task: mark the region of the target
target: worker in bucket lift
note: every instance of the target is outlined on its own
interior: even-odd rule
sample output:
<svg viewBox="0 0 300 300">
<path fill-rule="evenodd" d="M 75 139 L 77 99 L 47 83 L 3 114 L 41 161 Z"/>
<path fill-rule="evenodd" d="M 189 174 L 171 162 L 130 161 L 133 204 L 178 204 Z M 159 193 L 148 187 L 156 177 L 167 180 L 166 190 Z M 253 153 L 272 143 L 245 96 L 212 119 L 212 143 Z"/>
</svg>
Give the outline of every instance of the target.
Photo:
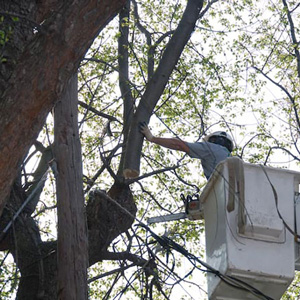
<svg viewBox="0 0 300 300">
<path fill-rule="evenodd" d="M 186 152 L 191 158 L 196 158 L 200 159 L 203 169 L 205 176 L 208 180 L 215 168 L 220 162 L 224 160 L 231 155 L 234 145 L 232 137 L 227 133 L 223 131 L 217 131 L 204 137 L 203 141 L 199 142 L 189 143 L 177 138 L 165 138 L 157 137 L 153 136 L 145 121 L 140 124 L 140 132 L 145 136 L 147 140 L 151 142 L 170 149 Z"/>
</svg>

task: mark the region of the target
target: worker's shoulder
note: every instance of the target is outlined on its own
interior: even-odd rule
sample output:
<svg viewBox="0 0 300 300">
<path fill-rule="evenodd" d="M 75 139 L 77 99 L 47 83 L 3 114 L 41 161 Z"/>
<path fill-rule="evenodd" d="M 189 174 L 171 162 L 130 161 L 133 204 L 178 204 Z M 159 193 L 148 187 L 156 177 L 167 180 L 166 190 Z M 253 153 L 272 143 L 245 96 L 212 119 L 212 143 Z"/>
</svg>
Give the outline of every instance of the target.
<svg viewBox="0 0 300 300">
<path fill-rule="evenodd" d="M 221 152 L 225 151 L 228 152 L 227 148 L 224 146 L 219 144 L 207 142 L 203 142 L 201 143 L 205 144 L 205 146 L 213 150 L 218 151 L 223 151 Z"/>
<path fill-rule="evenodd" d="M 197 142 L 187 143 L 185 144 L 189 147 L 191 156 L 193 156 L 193 153 L 204 155 L 213 154 L 213 155 L 217 154 L 228 156 L 229 150 L 228 152 L 227 148 L 221 145 L 204 141 L 200 141 L 202 142 Z"/>
<path fill-rule="evenodd" d="M 196 149 L 194 148 L 198 149 L 201 148 L 205 148 L 204 144 L 206 143 L 203 142 L 185 142 L 186 145 L 191 149 Z"/>
<path fill-rule="evenodd" d="M 186 143 L 189 147 L 193 148 L 200 148 L 204 150 L 222 150 L 222 148 L 226 148 L 218 144 L 213 143 L 204 141 L 200 141 L 202 142 L 198 142 Z"/>
<path fill-rule="evenodd" d="M 224 146 L 217 144 L 207 142 L 203 142 L 205 143 L 207 148 L 209 148 L 209 151 L 213 153 L 215 155 L 219 155 L 221 158 L 230 156 L 230 153 L 228 149 Z"/>
<path fill-rule="evenodd" d="M 190 157 L 195 158 L 205 159 L 209 155 L 216 151 L 208 145 L 213 143 L 201 142 L 192 142 L 190 143 L 186 143 L 186 144 L 189 148 L 190 151 L 188 153 Z M 214 147 L 213 145 L 212 147 Z"/>
</svg>

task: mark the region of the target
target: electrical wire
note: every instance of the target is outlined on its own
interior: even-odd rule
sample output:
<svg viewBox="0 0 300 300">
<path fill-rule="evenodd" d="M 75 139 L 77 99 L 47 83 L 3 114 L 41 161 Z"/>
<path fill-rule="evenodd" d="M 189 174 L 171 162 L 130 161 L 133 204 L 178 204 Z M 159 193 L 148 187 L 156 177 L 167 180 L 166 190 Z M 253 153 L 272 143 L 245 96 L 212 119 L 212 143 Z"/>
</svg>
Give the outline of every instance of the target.
<svg viewBox="0 0 300 300">
<path fill-rule="evenodd" d="M 135 226 L 139 226 L 147 230 L 156 241 L 164 248 L 168 251 L 174 250 L 180 253 L 185 257 L 191 262 L 192 262 L 194 266 L 202 272 L 211 273 L 218 277 L 225 283 L 233 287 L 250 293 L 261 299 L 274 300 L 274 299 L 266 295 L 251 285 L 233 276 L 230 276 L 223 274 L 219 271 L 215 269 L 194 255 L 190 253 L 184 248 L 169 238 L 165 236 L 160 237 L 156 234 L 145 224 L 139 220 L 132 214 L 115 200 L 110 197 L 103 192 L 103 197 L 112 202 L 116 205 L 123 211 L 137 221 L 139 223 Z M 200 268 L 196 265 L 196 261 L 206 268 Z"/>
<path fill-rule="evenodd" d="M 190 253 L 183 247 L 166 236 L 159 236 L 153 232 L 150 228 L 139 220 L 127 210 L 118 203 L 118 202 L 106 195 L 105 195 L 107 199 L 113 202 L 120 208 L 125 212 L 138 221 L 138 226 L 142 227 L 147 230 L 156 241 L 170 254 L 172 249 L 178 252 L 188 259 L 196 268 L 203 272 L 211 273 L 220 278 L 224 282 L 229 285 L 235 288 L 240 289 L 246 292 L 249 292 L 258 297 L 269 300 L 273 300 L 272 298 L 266 295 L 254 287 L 243 281 L 233 276 L 229 276 L 223 274 L 206 263 L 194 255 Z M 42 177 L 35 188 L 15 214 L 12 219 L 1 233 L 0 238 L 2 239 L 6 233 L 34 195 L 47 178 L 48 170 L 47 170 Z M 277 211 L 279 216 L 289 231 L 296 237 L 300 238 L 289 226 L 285 221 L 281 215 L 278 208 L 278 198 L 276 190 L 263 166 L 261 166 L 272 188 L 275 200 Z M 196 262 L 201 264 L 205 269 L 196 266 Z"/>
<path fill-rule="evenodd" d="M 36 186 L 31 193 L 26 199 L 23 203 L 15 213 L 10 221 L 3 230 L 0 234 L 0 241 L 2 241 L 5 235 L 13 224 L 20 214 L 22 212 L 29 202 L 34 196 L 37 191 L 42 187 L 46 180 L 48 175 L 49 169 L 50 168 L 48 168 L 39 181 Z"/>
<path fill-rule="evenodd" d="M 274 300 L 274 299 L 266 295 L 251 285 L 233 276 L 229 276 L 223 274 L 206 263 L 194 255 L 190 253 L 183 247 L 166 236 L 159 236 L 152 231 L 146 224 L 140 224 L 136 226 L 140 226 L 147 230 L 156 241 L 164 248 L 168 251 L 174 250 L 178 252 L 188 259 L 195 267 L 201 271 L 208 273 L 211 273 L 220 278 L 222 281 L 231 286 L 252 294 L 263 299 L 270 300 Z M 196 266 L 196 262 L 200 263 L 200 264 L 207 269 L 200 268 Z"/>
<path fill-rule="evenodd" d="M 297 234 L 287 223 L 281 214 L 278 207 L 278 195 L 276 190 L 272 182 L 271 181 L 269 176 L 266 171 L 264 166 L 262 165 L 260 165 L 271 187 L 274 197 L 276 209 L 279 217 L 282 221 L 286 229 L 294 236 L 296 242 L 299 238 L 300 240 L 300 235 Z"/>
</svg>

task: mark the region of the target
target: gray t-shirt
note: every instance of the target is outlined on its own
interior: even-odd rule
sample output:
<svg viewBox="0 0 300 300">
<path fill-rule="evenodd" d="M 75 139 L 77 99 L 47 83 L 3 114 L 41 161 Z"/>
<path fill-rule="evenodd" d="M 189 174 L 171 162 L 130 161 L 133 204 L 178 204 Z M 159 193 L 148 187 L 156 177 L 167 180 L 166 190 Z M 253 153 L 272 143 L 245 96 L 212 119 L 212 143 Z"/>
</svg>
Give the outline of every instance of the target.
<svg viewBox="0 0 300 300">
<path fill-rule="evenodd" d="M 208 142 L 197 142 L 193 143 L 186 143 L 190 150 L 188 154 L 191 158 L 197 158 L 201 160 L 201 162 L 204 172 L 204 174 L 208 180 L 217 165 L 228 157 L 231 156 L 230 153 L 226 147 L 216 144 Z"/>
</svg>

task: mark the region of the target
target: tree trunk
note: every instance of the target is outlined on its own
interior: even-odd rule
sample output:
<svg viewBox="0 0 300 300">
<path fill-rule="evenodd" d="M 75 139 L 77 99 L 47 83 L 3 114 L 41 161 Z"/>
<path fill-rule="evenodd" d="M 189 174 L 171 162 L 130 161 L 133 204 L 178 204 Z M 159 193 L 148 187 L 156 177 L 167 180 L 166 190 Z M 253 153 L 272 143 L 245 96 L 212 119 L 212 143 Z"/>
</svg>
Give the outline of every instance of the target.
<svg viewBox="0 0 300 300">
<path fill-rule="evenodd" d="M 78 129 L 77 94 L 77 74 L 70 81 L 66 91 L 60 101 L 56 104 L 54 116 L 54 157 L 57 168 L 56 173 L 57 209 L 58 213 L 58 299 L 87 299 L 87 278 L 88 256 L 88 247 L 86 219 L 84 205 L 83 182 L 81 152 L 81 148 Z"/>
<path fill-rule="evenodd" d="M 0 65 L 0 80 L 1 86 L 0 99 L 0 216 L 1 214 L 15 177 L 17 168 L 40 131 L 48 113 L 62 93 L 66 83 L 77 69 L 80 61 L 101 29 L 117 14 L 127 0 L 99 0 L 54 1 L 25 1 L 32 9 L 26 8 L 21 12 L 17 11 L 22 17 L 16 24 L 24 24 L 32 26 L 23 33 L 30 32 L 30 36 L 23 37 L 20 44 L 16 41 L 11 47 L 20 49 L 15 56 Z M 15 4 L 20 1 L 1 1 L 0 9 L 3 13 L 8 10 L 7 6 L 11 3 Z M 38 31 L 33 35 L 34 28 Z M 12 5 L 10 9 L 17 7 Z"/>
</svg>

